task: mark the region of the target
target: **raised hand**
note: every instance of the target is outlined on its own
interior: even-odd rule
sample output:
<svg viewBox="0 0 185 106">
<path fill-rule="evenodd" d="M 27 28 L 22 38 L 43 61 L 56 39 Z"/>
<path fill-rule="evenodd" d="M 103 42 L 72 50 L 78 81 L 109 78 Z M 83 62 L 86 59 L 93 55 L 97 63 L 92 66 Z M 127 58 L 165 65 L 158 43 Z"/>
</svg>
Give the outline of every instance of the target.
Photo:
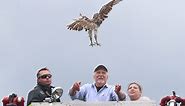
<svg viewBox="0 0 185 106">
<path fill-rule="evenodd" d="M 80 89 L 81 82 L 77 81 L 79 82 L 75 82 L 73 85 L 72 90 L 75 91 L 79 91 Z"/>
<path fill-rule="evenodd" d="M 117 84 L 115 86 L 115 92 L 118 93 L 121 91 L 121 85 Z"/>
</svg>

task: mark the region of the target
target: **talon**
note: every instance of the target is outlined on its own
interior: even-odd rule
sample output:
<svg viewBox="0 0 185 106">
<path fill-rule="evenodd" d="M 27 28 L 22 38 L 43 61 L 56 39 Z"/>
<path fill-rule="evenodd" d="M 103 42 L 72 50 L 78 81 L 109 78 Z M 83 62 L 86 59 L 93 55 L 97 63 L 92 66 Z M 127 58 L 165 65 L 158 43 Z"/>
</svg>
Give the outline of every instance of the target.
<svg viewBox="0 0 185 106">
<path fill-rule="evenodd" d="M 97 43 L 96 44 L 97 46 L 101 46 L 101 44 Z"/>
<path fill-rule="evenodd" d="M 93 42 L 98 46 L 101 46 L 101 44 L 97 42 Z"/>
<path fill-rule="evenodd" d="M 95 44 L 92 43 L 88 46 L 92 46 L 92 48 Z"/>
</svg>

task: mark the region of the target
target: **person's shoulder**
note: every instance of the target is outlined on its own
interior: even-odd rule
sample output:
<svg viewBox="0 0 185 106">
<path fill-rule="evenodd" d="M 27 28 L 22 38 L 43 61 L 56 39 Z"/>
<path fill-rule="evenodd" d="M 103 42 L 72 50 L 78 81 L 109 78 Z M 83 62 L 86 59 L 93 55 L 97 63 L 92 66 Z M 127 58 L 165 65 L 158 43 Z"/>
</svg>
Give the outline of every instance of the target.
<svg viewBox="0 0 185 106">
<path fill-rule="evenodd" d="M 36 90 L 35 89 L 31 89 L 28 94 L 28 95 L 32 95 L 36 93 Z"/>
<path fill-rule="evenodd" d="M 82 86 L 87 87 L 92 87 L 93 85 L 94 84 L 87 83 Z"/>
<path fill-rule="evenodd" d="M 36 86 L 28 92 L 33 93 L 40 91 L 42 89 L 38 86 Z"/>
<path fill-rule="evenodd" d="M 34 91 L 41 90 L 40 85 L 39 87 L 38 85 L 34 87 L 33 90 Z"/>
</svg>

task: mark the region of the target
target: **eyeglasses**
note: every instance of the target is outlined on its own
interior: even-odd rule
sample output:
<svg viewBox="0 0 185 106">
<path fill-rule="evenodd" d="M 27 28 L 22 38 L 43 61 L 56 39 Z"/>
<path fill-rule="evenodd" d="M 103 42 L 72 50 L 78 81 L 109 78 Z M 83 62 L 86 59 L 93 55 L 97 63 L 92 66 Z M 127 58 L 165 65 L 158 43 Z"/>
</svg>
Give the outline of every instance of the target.
<svg viewBox="0 0 185 106">
<path fill-rule="evenodd" d="M 51 78 L 53 76 L 50 74 L 46 74 L 39 77 L 40 78 L 44 79 L 47 78 Z"/>
</svg>

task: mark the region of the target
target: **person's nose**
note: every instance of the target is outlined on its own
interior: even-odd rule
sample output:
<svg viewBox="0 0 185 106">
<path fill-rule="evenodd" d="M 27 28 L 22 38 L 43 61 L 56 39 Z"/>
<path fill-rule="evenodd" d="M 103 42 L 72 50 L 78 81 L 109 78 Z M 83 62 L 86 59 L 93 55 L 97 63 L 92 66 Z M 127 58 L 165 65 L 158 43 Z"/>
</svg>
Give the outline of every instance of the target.
<svg viewBox="0 0 185 106">
<path fill-rule="evenodd" d="M 132 87 L 131 90 L 132 91 L 136 90 Z"/>
</svg>

